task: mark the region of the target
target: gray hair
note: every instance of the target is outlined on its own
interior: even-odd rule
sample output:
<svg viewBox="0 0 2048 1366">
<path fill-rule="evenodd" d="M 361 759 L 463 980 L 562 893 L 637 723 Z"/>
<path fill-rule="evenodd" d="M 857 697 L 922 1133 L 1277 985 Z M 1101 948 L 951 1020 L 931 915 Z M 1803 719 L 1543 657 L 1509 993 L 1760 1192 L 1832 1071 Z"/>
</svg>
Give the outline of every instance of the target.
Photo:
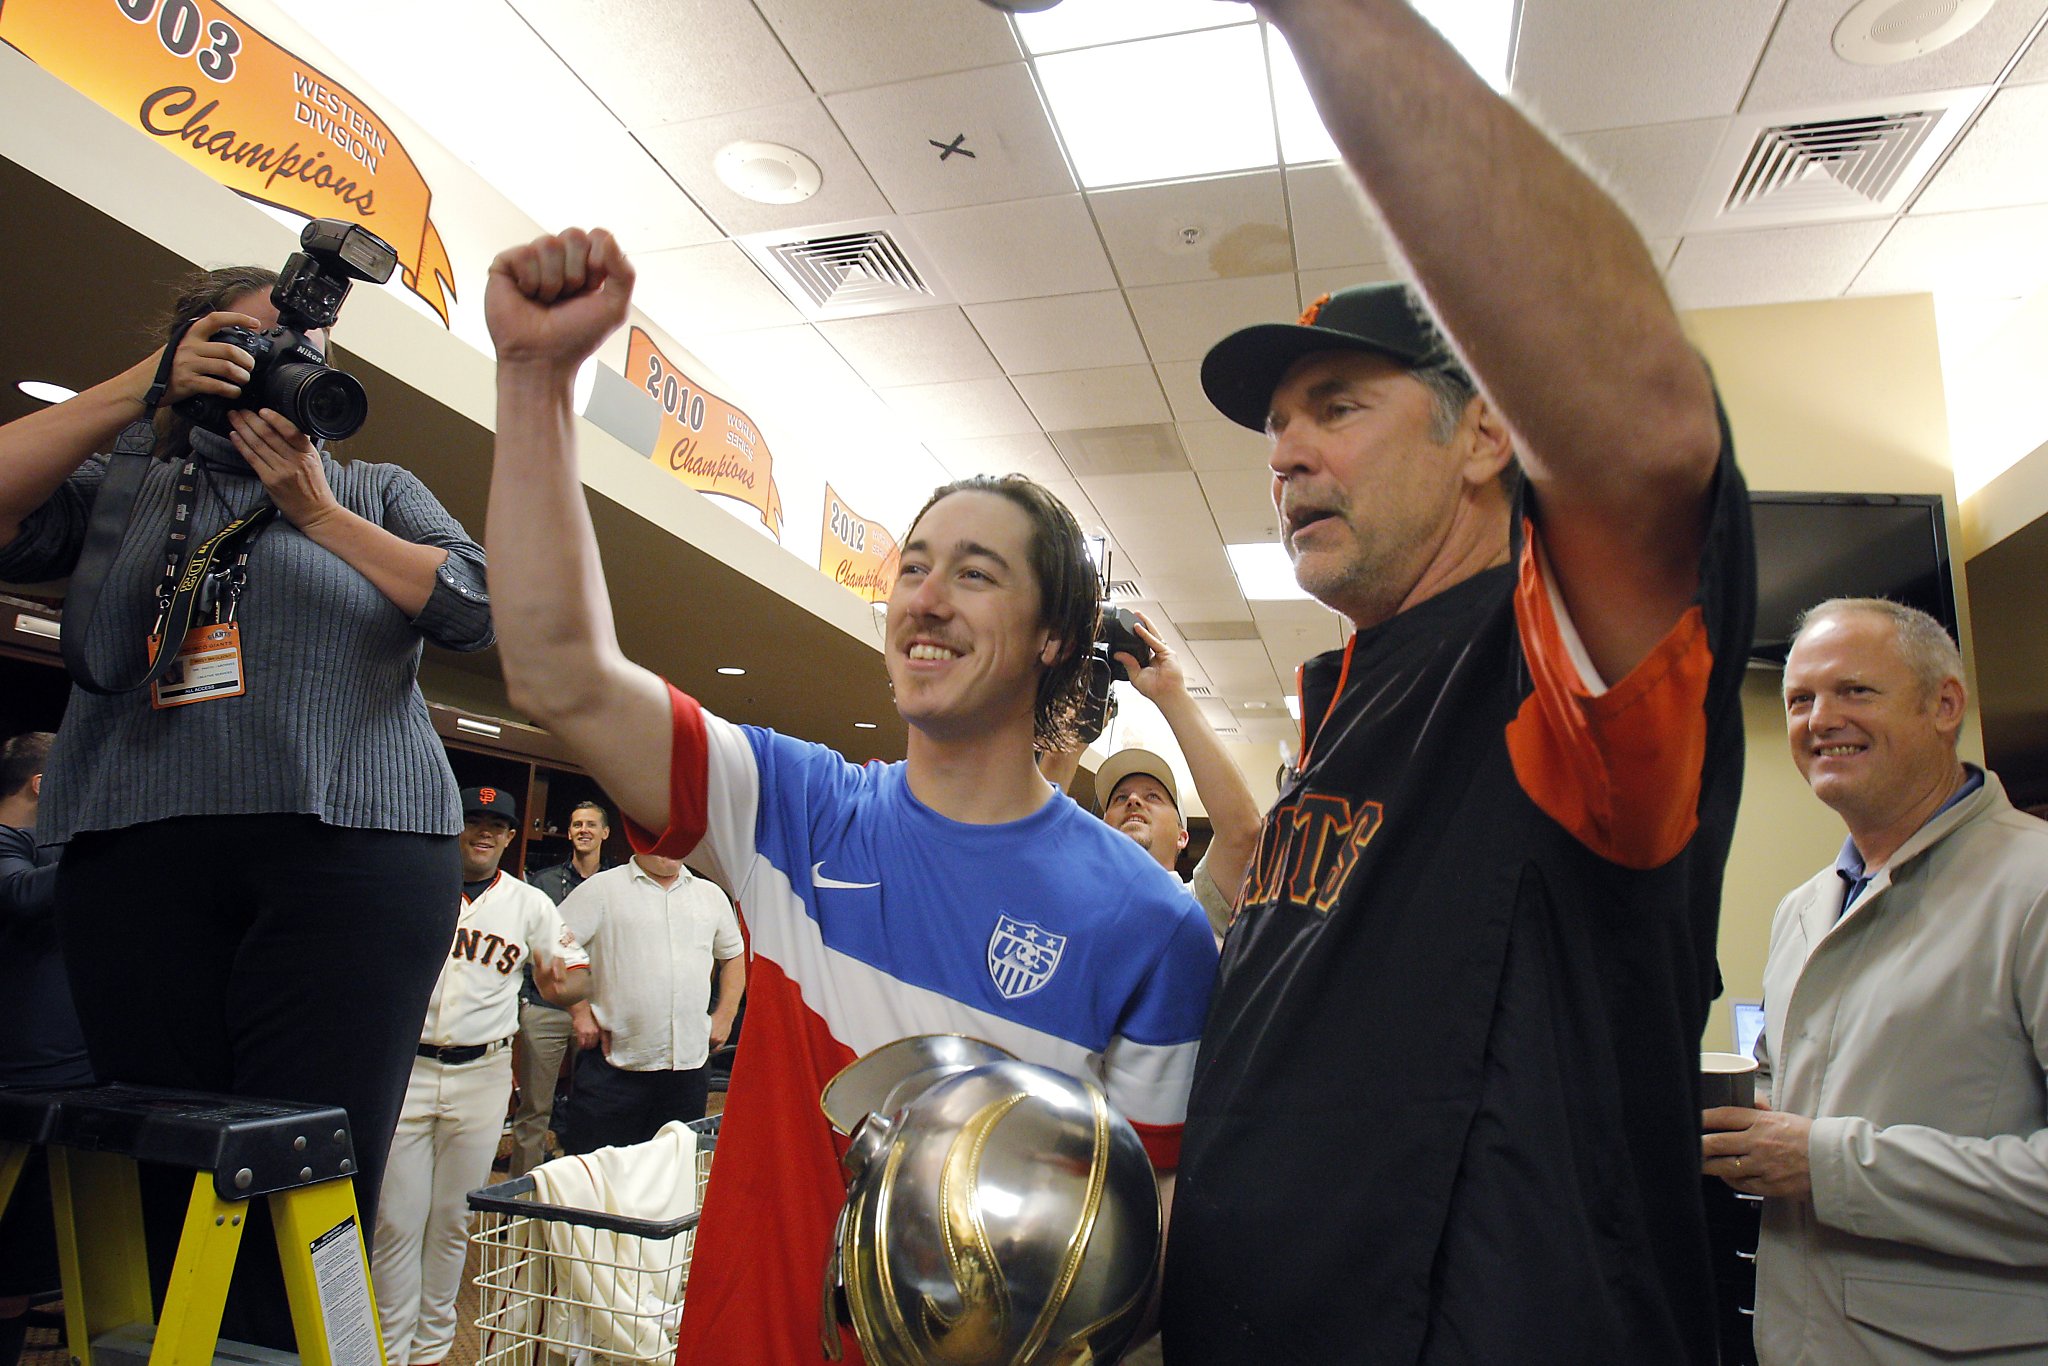
<svg viewBox="0 0 2048 1366">
<path fill-rule="evenodd" d="M 1476 385 L 1461 369 L 1433 366 L 1412 369 L 1408 372 L 1429 391 L 1433 407 L 1431 436 L 1435 444 L 1442 445 L 1450 440 L 1471 400 L 1479 394 Z"/>
<path fill-rule="evenodd" d="M 1801 613 L 1795 624 L 1794 645 L 1810 626 L 1857 611 L 1890 621 L 1899 652 L 1925 693 L 1931 694 L 1947 679 L 1964 680 L 1964 665 L 1958 645 L 1934 617 L 1919 609 L 1882 598 L 1837 598 L 1824 601 Z"/>
</svg>

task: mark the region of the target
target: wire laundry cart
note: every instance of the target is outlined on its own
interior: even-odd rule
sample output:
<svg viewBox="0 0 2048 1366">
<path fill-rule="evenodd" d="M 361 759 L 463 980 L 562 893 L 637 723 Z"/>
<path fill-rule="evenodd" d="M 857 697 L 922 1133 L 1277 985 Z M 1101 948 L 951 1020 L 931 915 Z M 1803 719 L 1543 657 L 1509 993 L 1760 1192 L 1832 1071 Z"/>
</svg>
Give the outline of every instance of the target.
<svg viewBox="0 0 2048 1366">
<path fill-rule="evenodd" d="M 653 1221 L 606 1212 L 547 1204 L 537 1200 L 531 1174 L 470 1193 L 466 1200 L 479 1217 L 469 1240 L 478 1253 L 478 1366 L 607 1366 L 611 1363 L 656 1363 L 671 1366 L 704 1192 L 709 1178 L 721 1117 L 713 1116 L 686 1126 L 697 1134 L 696 1173 L 697 1210 L 671 1220 Z"/>
</svg>

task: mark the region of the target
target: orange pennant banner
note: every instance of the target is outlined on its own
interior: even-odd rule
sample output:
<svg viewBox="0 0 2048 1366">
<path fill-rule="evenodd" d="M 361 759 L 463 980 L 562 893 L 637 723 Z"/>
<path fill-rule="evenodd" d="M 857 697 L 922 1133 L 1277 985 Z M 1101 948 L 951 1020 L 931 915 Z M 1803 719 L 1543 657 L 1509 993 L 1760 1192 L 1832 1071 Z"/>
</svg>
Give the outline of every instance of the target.
<svg viewBox="0 0 2048 1366">
<path fill-rule="evenodd" d="M 644 330 L 634 325 L 629 333 L 626 377 L 652 397 L 663 413 L 652 456 L 678 479 L 699 491 L 736 499 L 754 508 L 769 531 L 780 541 L 784 517 L 780 494 L 773 476 L 772 455 L 752 420 L 742 410 L 706 391 L 676 366 Z"/>
<path fill-rule="evenodd" d="M 383 122 L 361 100 L 212 0 L 5 0 L 0 5 L 0 40 L 237 193 L 310 218 L 339 218 L 360 223 L 397 249 L 405 283 L 447 322 L 454 274 L 439 232 L 430 220 L 431 193 L 418 167 Z"/>
<path fill-rule="evenodd" d="M 825 511 L 818 565 L 820 571 L 868 602 L 886 601 L 898 571 L 902 551 L 896 541 L 881 523 L 861 516 L 848 507 L 828 482 L 825 487 Z"/>
</svg>

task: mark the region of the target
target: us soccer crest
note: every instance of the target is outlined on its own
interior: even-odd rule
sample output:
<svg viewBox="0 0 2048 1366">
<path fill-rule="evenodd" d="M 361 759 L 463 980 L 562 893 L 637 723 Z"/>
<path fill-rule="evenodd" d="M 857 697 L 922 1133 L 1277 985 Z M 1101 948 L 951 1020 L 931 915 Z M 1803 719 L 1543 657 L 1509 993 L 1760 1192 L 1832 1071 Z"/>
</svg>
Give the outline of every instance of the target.
<svg viewBox="0 0 2048 1366">
<path fill-rule="evenodd" d="M 1004 999 L 1015 999 L 1031 994 L 1044 986 L 1056 971 L 1067 939 L 1066 935 L 1053 933 L 1038 925 L 1003 915 L 999 919 L 988 945 L 987 959 L 992 979 Z"/>
</svg>

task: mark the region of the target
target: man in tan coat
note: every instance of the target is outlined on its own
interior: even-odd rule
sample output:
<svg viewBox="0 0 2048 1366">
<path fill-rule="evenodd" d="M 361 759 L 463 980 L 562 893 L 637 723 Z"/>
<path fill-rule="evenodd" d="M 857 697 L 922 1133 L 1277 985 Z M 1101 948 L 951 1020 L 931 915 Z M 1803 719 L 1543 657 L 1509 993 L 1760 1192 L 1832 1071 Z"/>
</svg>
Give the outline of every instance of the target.
<svg viewBox="0 0 2048 1366">
<path fill-rule="evenodd" d="M 1792 757 L 1818 797 L 1843 818 L 1849 835 L 1837 860 L 1787 897 L 1775 913 L 1764 982 L 1766 1014 L 1758 1108 L 1707 1110 L 1703 1170 L 1766 1202 L 1757 1265 L 1756 1340 L 1761 1366 L 1853 1366 L 1857 1363 L 2038 1363 L 2048 1359 L 2048 823 L 2014 810 L 1995 775 L 1959 760 L 1956 747 L 1966 707 L 1961 658 L 1944 630 L 1926 614 L 1878 600 L 1832 600 L 1809 611 L 1787 661 L 1783 689 Z"/>
</svg>

